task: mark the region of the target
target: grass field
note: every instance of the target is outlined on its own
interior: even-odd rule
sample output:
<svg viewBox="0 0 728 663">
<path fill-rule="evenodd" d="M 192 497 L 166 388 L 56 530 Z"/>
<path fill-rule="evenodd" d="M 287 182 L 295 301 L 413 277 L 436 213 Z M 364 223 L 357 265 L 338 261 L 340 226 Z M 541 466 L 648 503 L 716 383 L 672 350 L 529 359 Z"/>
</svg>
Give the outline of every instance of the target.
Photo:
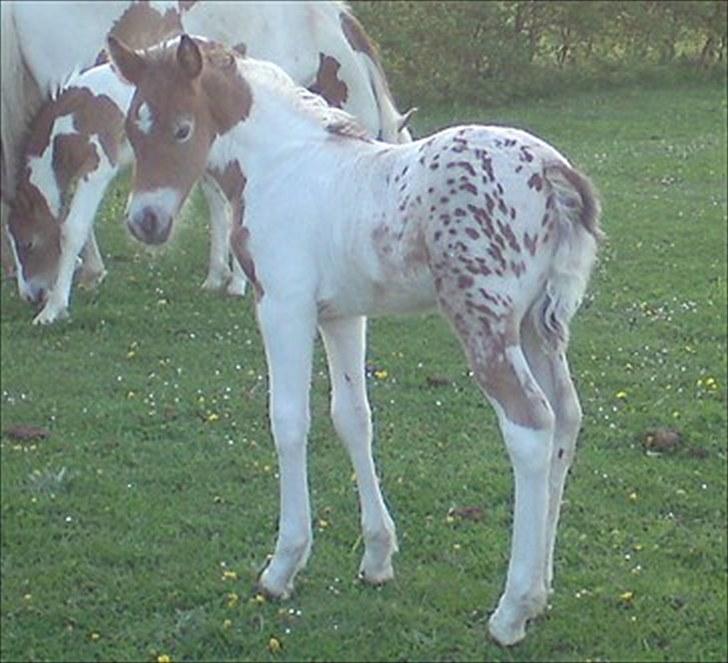
<svg viewBox="0 0 728 663">
<path fill-rule="evenodd" d="M 120 224 L 125 197 L 124 180 L 109 193 L 98 232 L 110 275 L 97 292 L 75 292 L 70 321 L 48 328 L 31 328 L 32 313 L 8 281 L 2 284 L 2 430 L 24 423 L 48 428 L 49 438 L 24 441 L 2 436 L 2 660 L 499 660 L 727 660 L 726 584 L 726 88 L 684 84 L 670 89 L 628 89 L 481 111 L 458 107 L 422 110 L 415 127 L 420 134 L 448 124 L 476 121 L 512 124 L 529 129 L 554 144 L 591 175 L 603 194 L 608 241 L 583 308 L 574 322 L 570 358 L 586 415 L 577 458 L 570 477 L 559 534 L 553 607 L 514 649 L 501 649 L 486 638 L 486 622 L 503 586 L 509 548 L 512 492 L 510 469 L 494 416 L 470 379 L 458 343 L 438 316 L 372 320 L 368 353 L 377 463 L 401 539 L 394 584 L 373 590 L 354 581 L 362 551 L 352 470 L 328 420 L 328 379 L 320 346 L 317 350 L 312 398 L 313 427 L 309 445 L 315 540 L 313 554 L 292 598 L 284 603 L 257 602 L 250 590 L 275 540 L 277 509 L 276 459 L 268 431 L 264 358 L 249 295 L 243 303 L 199 291 L 206 267 L 207 239 L 203 198 L 195 197 L 173 248 L 151 254 L 129 240 Z M 642 445 L 648 429 L 677 428 L 683 440 L 674 451 L 648 454 Z"/>
</svg>

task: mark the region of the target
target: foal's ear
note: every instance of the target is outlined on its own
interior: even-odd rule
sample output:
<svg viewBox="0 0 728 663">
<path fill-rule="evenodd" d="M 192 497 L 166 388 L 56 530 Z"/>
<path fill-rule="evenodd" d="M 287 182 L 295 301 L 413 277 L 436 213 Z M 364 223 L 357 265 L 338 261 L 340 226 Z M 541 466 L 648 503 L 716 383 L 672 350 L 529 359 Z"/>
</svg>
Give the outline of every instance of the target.
<svg viewBox="0 0 728 663">
<path fill-rule="evenodd" d="M 125 80 L 133 85 L 137 85 L 140 80 L 146 65 L 144 59 L 138 54 L 113 35 L 109 35 L 107 39 L 107 48 L 112 64 Z"/>
<path fill-rule="evenodd" d="M 197 78 L 201 73 L 203 65 L 202 55 L 197 45 L 193 39 L 186 34 L 182 34 L 177 51 L 177 60 L 178 64 L 184 73 L 191 79 Z"/>
</svg>

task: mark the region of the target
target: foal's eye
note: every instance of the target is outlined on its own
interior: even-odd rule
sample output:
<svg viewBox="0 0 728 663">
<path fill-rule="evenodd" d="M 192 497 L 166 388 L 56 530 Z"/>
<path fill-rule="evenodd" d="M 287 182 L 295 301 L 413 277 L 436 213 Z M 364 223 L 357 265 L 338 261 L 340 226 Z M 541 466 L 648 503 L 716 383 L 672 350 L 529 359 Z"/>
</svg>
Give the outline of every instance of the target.
<svg viewBox="0 0 728 663">
<path fill-rule="evenodd" d="M 174 131 L 174 137 L 177 142 L 183 142 L 187 141 L 190 137 L 192 133 L 193 125 L 191 121 L 183 121 L 178 124 Z"/>
</svg>

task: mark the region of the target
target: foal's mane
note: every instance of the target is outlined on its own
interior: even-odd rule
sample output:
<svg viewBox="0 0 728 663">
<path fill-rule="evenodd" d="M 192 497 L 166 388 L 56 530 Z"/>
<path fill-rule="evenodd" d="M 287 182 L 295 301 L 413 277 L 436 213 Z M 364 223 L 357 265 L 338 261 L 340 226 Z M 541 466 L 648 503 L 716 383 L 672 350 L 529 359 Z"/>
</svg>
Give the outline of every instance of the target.
<svg viewBox="0 0 728 663">
<path fill-rule="evenodd" d="M 243 75 L 261 82 L 291 103 L 295 109 L 317 121 L 327 132 L 339 136 L 353 138 L 370 142 L 371 138 L 361 123 L 351 114 L 341 109 L 330 106 L 322 97 L 296 84 L 285 71 L 276 65 L 272 63 L 243 56 L 235 54 L 242 66 L 240 70 Z"/>
</svg>

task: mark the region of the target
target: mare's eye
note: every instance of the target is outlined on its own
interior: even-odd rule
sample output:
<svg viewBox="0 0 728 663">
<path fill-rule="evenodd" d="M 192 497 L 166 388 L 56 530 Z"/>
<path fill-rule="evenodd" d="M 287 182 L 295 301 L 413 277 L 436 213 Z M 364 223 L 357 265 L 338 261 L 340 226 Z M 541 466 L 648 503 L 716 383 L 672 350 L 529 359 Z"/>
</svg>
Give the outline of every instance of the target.
<svg viewBox="0 0 728 663">
<path fill-rule="evenodd" d="M 192 121 L 186 120 L 179 123 L 176 127 L 174 131 L 174 137 L 177 142 L 183 142 L 187 141 L 190 137 L 192 133 L 193 126 Z"/>
</svg>

